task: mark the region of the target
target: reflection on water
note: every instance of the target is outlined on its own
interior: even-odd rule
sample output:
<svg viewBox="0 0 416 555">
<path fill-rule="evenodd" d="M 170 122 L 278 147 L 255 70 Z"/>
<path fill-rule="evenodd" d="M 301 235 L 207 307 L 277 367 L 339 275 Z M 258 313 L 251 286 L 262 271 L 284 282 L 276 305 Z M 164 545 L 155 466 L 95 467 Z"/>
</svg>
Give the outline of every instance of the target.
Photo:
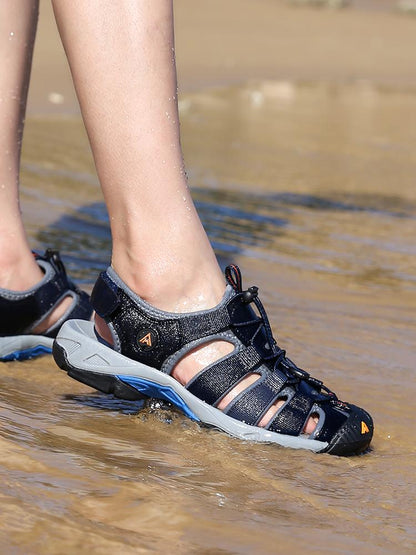
<svg viewBox="0 0 416 555">
<path fill-rule="evenodd" d="M 361 280 L 413 288 L 416 281 L 416 268 L 415 263 L 416 245 L 413 239 L 413 232 L 416 228 L 416 204 L 397 197 L 386 197 L 382 195 L 335 195 L 331 198 L 295 193 L 254 193 L 243 191 L 195 188 L 193 194 L 200 215 L 218 255 L 226 260 L 233 256 L 242 255 L 276 262 L 302 269 L 355 277 Z M 97 273 L 106 266 L 111 247 L 109 226 L 104 203 L 95 203 L 78 208 L 75 212 L 64 215 L 51 226 L 40 230 L 36 235 L 41 244 L 52 244 L 67 254 L 69 267 L 84 283 L 93 281 Z"/>
<path fill-rule="evenodd" d="M 185 149 L 195 200 L 222 262 L 233 259 L 243 266 L 246 284 L 258 284 L 280 342 L 300 365 L 319 377 L 343 397 L 369 409 L 377 422 L 373 451 L 366 456 L 344 459 L 242 442 L 197 425 L 166 406 L 126 402 L 95 392 L 58 371 L 50 358 L 2 365 L 0 407 L 0 497 L 2 505 L 0 543 L 6 553 L 149 553 L 175 550 L 179 553 L 275 553 L 282 550 L 339 553 L 412 553 L 416 545 L 414 515 L 416 454 L 413 425 L 415 413 L 416 305 L 414 143 L 416 96 L 374 90 L 366 84 L 336 89 L 269 82 L 183 98 L 182 117 Z M 108 221 L 93 170 L 86 139 L 79 120 L 31 120 L 24 157 L 23 208 L 33 244 L 52 245 L 62 250 L 72 274 L 89 287 L 108 262 L 110 250 Z"/>
</svg>

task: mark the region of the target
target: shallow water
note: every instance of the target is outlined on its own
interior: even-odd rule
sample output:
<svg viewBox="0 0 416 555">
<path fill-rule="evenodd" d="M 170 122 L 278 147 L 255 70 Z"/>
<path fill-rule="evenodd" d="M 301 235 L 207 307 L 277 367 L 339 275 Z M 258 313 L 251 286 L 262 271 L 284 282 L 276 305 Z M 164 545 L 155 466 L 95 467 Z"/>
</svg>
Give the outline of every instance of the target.
<svg viewBox="0 0 416 555">
<path fill-rule="evenodd" d="M 338 392 L 342 398 L 366 407 L 373 415 L 377 426 L 371 453 L 347 459 L 242 442 L 200 427 L 173 410 L 115 400 L 69 379 L 50 359 L 2 364 L 0 408 L 0 494 L 2 505 L 0 544 L 4 553 L 141 553 L 175 550 L 180 553 L 270 553 L 306 550 L 313 553 L 411 553 L 416 547 L 415 505 L 415 419 L 416 245 L 415 128 L 416 96 L 373 88 L 369 83 L 341 87 L 283 82 L 263 82 L 182 97 L 181 104 L 182 130 L 187 164 L 196 202 L 222 264 L 233 259 L 243 268 L 246 285 L 258 284 L 280 344 L 288 350 L 291 357 Z M 108 224 L 84 132 L 78 118 L 31 119 L 27 125 L 22 192 L 24 213 L 33 244 L 60 247 L 73 275 L 88 289 L 99 270 L 107 265 L 110 247 Z"/>
</svg>

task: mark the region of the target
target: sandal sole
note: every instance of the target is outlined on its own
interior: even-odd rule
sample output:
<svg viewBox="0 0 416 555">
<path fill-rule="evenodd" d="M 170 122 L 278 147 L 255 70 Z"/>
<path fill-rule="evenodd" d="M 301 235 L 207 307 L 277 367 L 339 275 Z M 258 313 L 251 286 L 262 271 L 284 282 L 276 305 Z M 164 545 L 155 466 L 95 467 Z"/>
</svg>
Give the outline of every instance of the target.
<svg viewBox="0 0 416 555">
<path fill-rule="evenodd" d="M 93 323 L 81 320 L 70 320 L 63 325 L 54 343 L 53 354 L 58 366 L 75 379 L 106 393 L 111 393 L 120 398 L 135 400 L 145 397 L 153 397 L 171 402 L 185 413 L 191 419 L 216 428 L 240 439 L 264 443 L 273 443 L 286 447 L 306 449 L 315 452 L 322 452 L 328 449 L 328 443 L 301 437 L 296 437 L 275 433 L 234 419 L 196 397 L 172 377 L 156 369 L 130 359 L 99 342 L 96 337 Z"/>
<path fill-rule="evenodd" d="M 38 335 L 20 335 L 22 336 L 0 337 L 0 362 L 6 362 L 16 360 L 21 361 L 52 353 L 53 339 Z"/>
</svg>

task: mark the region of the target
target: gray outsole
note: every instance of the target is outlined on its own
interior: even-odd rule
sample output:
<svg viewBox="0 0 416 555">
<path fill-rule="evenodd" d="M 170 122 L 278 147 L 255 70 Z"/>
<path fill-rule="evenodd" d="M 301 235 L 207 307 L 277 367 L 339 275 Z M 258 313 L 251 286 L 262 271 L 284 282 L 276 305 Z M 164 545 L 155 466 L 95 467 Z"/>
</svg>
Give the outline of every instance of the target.
<svg viewBox="0 0 416 555">
<path fill-rule="evenodd" d="M 92 322 L 80 320 L 70 320 L 63 325 L 55 341 L 54 348 L 54 354 L 57 364 L 76 379 L 105 392 L 115 392 L 110 389 L 122 381 L 122 386 L 119 385 L 118 396 L 123 397 L 123 385 L 128 386 L 130 394 L 133 388 L 123 381 L 123 376 L 137 378 L 148 381 L 161 387 L 170 388 L 202 423 L 222 430 L 235 437 L 245 440 L 264 443 L 274 443 L 286 447 L 298 449 L 305 449 L 315 452 L 321 452 L 327 449 L 328 443 L 301 437 L 297 437 L 280 434 L 257 427 L 249 425 L 232 418 L 196 397 L 169 375 L 153 368 L 132 360 L 104 345 L 97 340 Z"/>
<path fill-rule="evenodd" d="M 44 347 L 52 350 L 53 339 L 39 335 L 18 335 L 20 336 L 0 337 L 0 359 L 7 357 L 16 352 L 24 351 L 38 347 Z"/>
</svg>

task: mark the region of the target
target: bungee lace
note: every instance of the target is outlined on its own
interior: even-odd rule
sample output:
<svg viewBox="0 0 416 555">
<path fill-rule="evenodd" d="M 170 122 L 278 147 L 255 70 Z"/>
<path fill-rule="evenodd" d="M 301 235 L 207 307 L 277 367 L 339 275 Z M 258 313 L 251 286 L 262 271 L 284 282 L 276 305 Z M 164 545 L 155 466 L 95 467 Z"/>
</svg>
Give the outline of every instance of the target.
<svg viewBox="0 0 416 555">
<path fill-rule="evenodd" d="M 242 279 L 240 269 L 235 265 L 231 265 L 226 268 L 226 276 L 227 280 L 245 304 L 254 303 L 261 317 L 242 322 L 231 324 L 235 327 L 246 327 L 258 323 L 258 326 L 249 342 L 253 344 L 258 334 L 264 330 L 271 353 L 267 355 L 262 354 L 265 361 L 274 361 L 273 368 L 273 372 L 277 369 L 282 370 L 288 379 L 287 385 L 298 385 L 302 379 L 316 389 L 319 393 L 323 391 L 328 395 L 328 399 L 321 399 L 325 401 L 339 402 L 337 395 L 324 385 L 323 382 L 313 377 L 307 372 L 299 367 L 290 359 L 286 357 L 286 351 L 279 347 L 274 337 L 266 311 L 261 301 L 258 296 L 258 287 L 252 286 L 245 290 L 242 289 Z"/>
</svg>

